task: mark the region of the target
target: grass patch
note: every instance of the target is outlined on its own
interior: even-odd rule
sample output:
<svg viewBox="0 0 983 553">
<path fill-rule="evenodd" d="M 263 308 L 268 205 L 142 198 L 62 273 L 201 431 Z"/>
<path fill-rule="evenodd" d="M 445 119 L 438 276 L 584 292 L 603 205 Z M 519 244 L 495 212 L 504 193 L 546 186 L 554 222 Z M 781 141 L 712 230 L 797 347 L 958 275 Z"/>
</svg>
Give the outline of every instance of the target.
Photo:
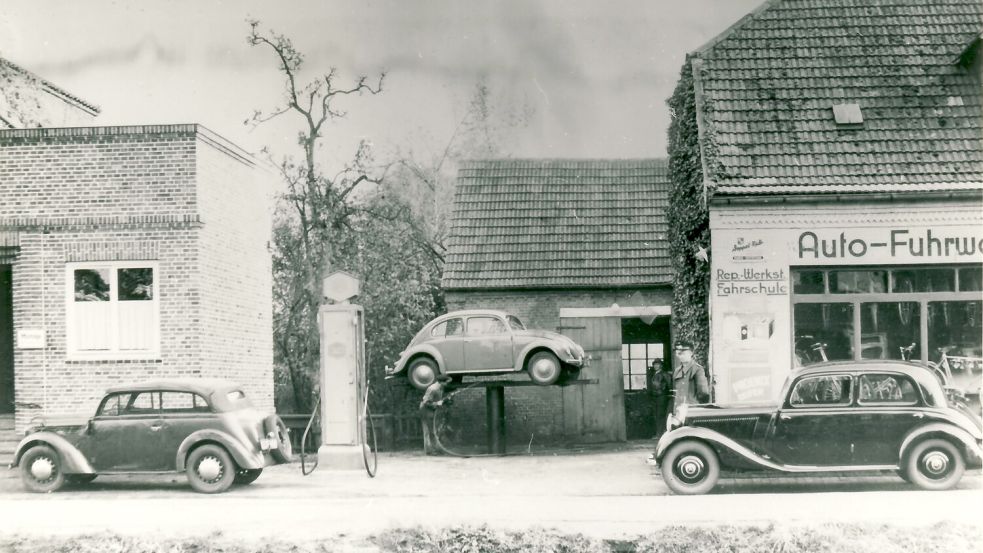
<svg viewBox="0 0 983 553">
<path fill-rule="evenodd" d="M 973 553 L 983 551 L 979 526 L 943 523 L 924 527 L 865 524 L 672 526 L 661 529 L 657 534 L 619 540 L 601 540 L 577 534 L 567 534 L 541 529 L 506 531 L 483 526 L 438 529 L 416 528 L 393 529 L 362 540 L 349 537 L 307 541 L 261 540 L 239 540 L 220 534 L 203 537 L 173 539 L 111 535 L 93 535 L 70 537 L 0 536 L 0 553 L 281 553 L 370 552 L 403 553 L 455 552 L 468 553 L 547 553 L 807 553 L 950 553 Z"/>
</svg>

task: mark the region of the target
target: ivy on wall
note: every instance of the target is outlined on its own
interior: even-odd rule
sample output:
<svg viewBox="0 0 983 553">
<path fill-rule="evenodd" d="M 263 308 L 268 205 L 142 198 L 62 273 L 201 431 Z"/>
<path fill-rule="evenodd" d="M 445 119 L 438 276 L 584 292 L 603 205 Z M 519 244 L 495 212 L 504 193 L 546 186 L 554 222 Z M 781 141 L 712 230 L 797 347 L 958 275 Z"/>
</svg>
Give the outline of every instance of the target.
<svg viewBox="0 0 983 553">
<path fill-rule="evenodd" d="M 668 139 L 669 171 L 671 186 L 668 212 L 670 257 L 674 267 L 672 317 L 672 333 L 674 341 L 684 339 L 694 343 L 694 358 L 706 366 L 710 334 L 708 308 L 708 294 L 710 279 L 710 262 L 697 257 L 700 246 L 709 250 L 710 236 L 707 200 L 704 196 L 704 179 L 699 142 L 692 63 L 692 58 L 688 57 L 681 70 L 680 77 L 673 94 L 668 101 L 671 117 Z M 712 138 L 705 133 L 704 139 L 709 162 L 715 149 Z M 704 98 L 704 113 L 708 106 Z"/>
</svg>

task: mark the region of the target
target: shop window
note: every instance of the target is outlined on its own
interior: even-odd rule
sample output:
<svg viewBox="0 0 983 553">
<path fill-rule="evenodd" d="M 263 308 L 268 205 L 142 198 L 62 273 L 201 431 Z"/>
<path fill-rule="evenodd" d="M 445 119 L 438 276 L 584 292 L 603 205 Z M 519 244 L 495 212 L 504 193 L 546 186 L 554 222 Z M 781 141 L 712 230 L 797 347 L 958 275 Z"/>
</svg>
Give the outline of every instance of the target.
<svg viewBox="0 0 983 553">
<path fill-rule="evenodd" d="M 797 364 L 803 365 L 830 360 L 846 360 L 853 359 L 852 350 L 853 320 L 853 305 L 849 303 L 800 303 L 794 305 L 795 355 Z"/>
<path fill-rule="evenodd" d="M 622 360 L 624 389 L 632 391 L 637 390 L 645 390 L 647 381 L 647 370 L 655 361 L 659 367 L 665 358 L 664 345 L 660 343 L 650 343 L 646 344 L 622 344 Z"/>
<path fill-rule="evenodd" d="M 887 293 L 887 271 L 881 270 L 838 270 L 829 272 L 829 281 L 830 293 L 837 294 L 872 293 Z"/>
<path fill-rule="evenodd" d="M 920 332 L 920 306 L 918 302 L 871 302 L 860 304 L 861 320 L 860 359 L 902 359 L 901 350 L 919 342 Z"/>
<path fill-rule="evenodd" d="M 795 294 L 822 294 L 825 292 L 824 283 L 824 273 L 821 271 L 813 271 L 803 270 L 793 272 L 793 290 Z"/>
<path fill-rule="evenodd" d="M 955 290 L 955 270 L 951 268 L 942 268 L 938 269 L 913 269 L 892 271 L 892 292 L 897 293 L 930 292 L 946 292 Z"/>
<path fill-rule="evenodd" d="M 967 268 L 959 269 L 959 291 L 983 291 L 983 268 L 975 267 L 977 268 Z"/>
<path fill-rule="evenodd" d="M 943 301 L 943 302 L 928 302 L 928 352 L 930 361 L 939 361 L 943 350 L 949 356 L 976 358 L 983 358 L 983 301 Z"/>
<path fill-rule="evenodd" d="M 159 301 L 155 292 L 157 271 L 156 264 L 144 263 L 102 263 L 71 263 L 66 270 L 69 293 L 66 302 L 66 327 L 68 352 L 70 357 L 122 358 L 155 356 L 159 348 Z"/>
</svg>

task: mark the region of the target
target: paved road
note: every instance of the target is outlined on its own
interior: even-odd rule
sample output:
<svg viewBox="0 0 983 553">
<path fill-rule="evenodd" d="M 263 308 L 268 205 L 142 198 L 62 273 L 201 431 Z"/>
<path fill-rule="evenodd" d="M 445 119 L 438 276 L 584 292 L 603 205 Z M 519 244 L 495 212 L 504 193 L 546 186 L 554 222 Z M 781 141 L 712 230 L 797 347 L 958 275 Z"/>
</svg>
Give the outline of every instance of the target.
<svg viewBox="0 0 983 553">
<path fill-rule="evenodd" d="M 865 478 L 725 479 L 715 494 L 695 497 L 672 496 L 643 461 L 645 450 L 631 449 L 620 451 L 473 459 L 429 458 L 417 455 L 388 456 L 380 459 L 380 475 L 369 480 L 364 473 L 319 471 L 302 478 L 296 465 L 271 468 L 253 485 L 212 497 L 191 492 L 183 476 L 102 477 L 87 486 L 45 495 L 23 493 L 13 471 L 0 475 L 0 516 L 2 533 L 41 534 L 73 534 L 109 531 L 123 534 L 181 536 L 205 535 L 216 532 L 248 539 L 272 535 L 300 539 L 374 533 L 393 526 L 482 524 L 508 528 L 545 527 L 609 538 L 648 532 L 667 524 L 726 522 L 735 523 L 845 521 L 932 524 L 944 520 L 978 524 L 982 493 L 979 473 L 965 478 L 958 489 L 946 492 L 922 492 L 891 475 Z"/>
</svg>

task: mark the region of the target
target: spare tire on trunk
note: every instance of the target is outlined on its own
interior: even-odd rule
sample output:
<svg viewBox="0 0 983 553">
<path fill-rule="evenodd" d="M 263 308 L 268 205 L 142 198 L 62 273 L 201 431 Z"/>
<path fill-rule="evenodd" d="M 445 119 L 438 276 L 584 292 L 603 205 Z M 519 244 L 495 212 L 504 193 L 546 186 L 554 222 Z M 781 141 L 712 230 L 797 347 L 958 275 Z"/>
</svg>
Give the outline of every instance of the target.
<svg viewBox="0 0 983 553">
<path fill-rule="evenodd" d="M 290 441 L 289 431 L 281 418 L 276 415 L 271 415 L 264 420 L 264 432 L 267 437 L 272 432 L 278 443 L 278 447 L 270 450 L 272 457 L 279 463 L 290 463 L 292 456 L 292 445 Z"/>
</svg>

